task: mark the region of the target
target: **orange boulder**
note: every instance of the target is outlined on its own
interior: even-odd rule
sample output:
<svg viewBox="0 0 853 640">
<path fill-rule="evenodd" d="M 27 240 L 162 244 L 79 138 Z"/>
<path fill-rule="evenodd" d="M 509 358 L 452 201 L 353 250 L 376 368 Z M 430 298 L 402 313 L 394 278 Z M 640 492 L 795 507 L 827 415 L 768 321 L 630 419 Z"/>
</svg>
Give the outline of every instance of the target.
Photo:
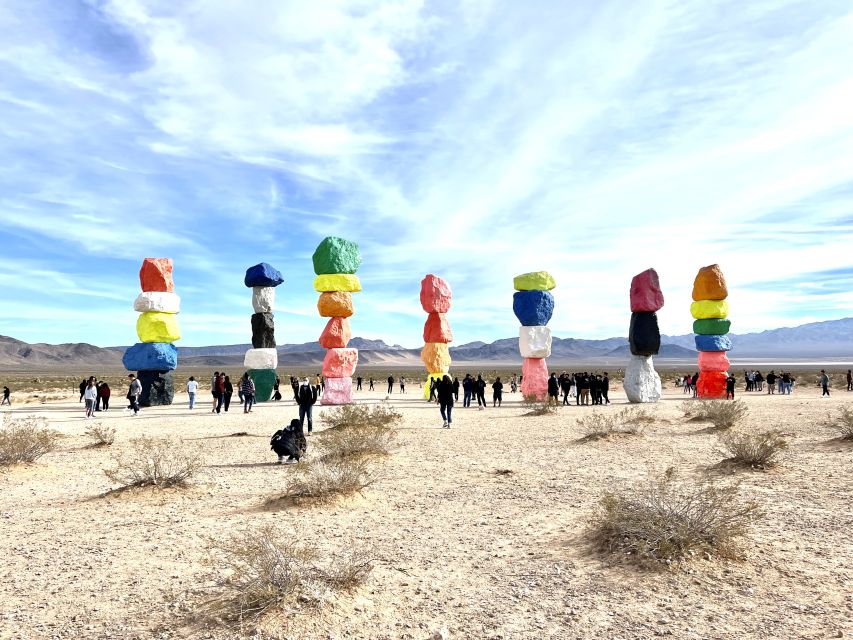
<svg viewBox="0 0 853 640">
<path fill-rule="evenodd" d="M 171 259 L 167 258 L 145 258 L 139 273 L 141 287 L 143 292 L 174 292 L 173 271 L 173 264 Z"/>
<path fill-rule="evenodd" d="M 449 323 L 444 313 L 430 313 L 424 327 L 423 337 L 425 343 L 449 343 L 453 341 L 453 334 Z M 436 371 L 431 369 L 430 371 Z"/>
<path fill-rule="evenodd" d="M 713 264 L 700 269 L 694 281 L 694 285 L 692 295 L 694 301 L 709 300 L 725 300 L 728 296 L 728 292 L 725 278 L 718 264 Z"/>
<path fill-rule="evenodd" d="M 317 307 L 321 317 L 341 317 L 346 318 L 352 316 L 354 312 L 353 300 L 351 292 L 337 291 L 332 292 L 322 292 L 318 300 Z"/>
</svg>

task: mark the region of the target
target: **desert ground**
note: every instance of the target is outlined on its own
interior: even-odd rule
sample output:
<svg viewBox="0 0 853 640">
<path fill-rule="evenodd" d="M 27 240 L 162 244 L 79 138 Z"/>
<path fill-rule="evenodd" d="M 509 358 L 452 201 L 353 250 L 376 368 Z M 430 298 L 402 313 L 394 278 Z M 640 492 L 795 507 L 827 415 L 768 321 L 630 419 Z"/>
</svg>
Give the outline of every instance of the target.
<svg viewBox="0 0 853 640">
<path fill-rule="evenodd" d="M 416 383 L 405 396 L 395 393 L 388 401 L 404 415 L 392 453 L 370 464 L 376 481 L 361 493 L 326 504 L 270 508 L 264 501 L 281 493 L 298 465 L 278 466 L 268 444 L 270 434 L 297 414 L 293 401 L 261 404 L 249 415 L 236 406 L 226 415 L 212 416 L 207 394 L 192 412 L 180 393 L 171 407 L 144 409 L 136 419 L 123 412 L 122 393 L 114 393 L 114 407 L 96 420 L 118 430 L 113 446 L 90 449 L 82 407 L 75 398 L 12 406 L 11 416 L 42 415 L 63 435 L 59 449 L 30 464 L 0 471 L 0 638 L 234 638 L 239 632 L 198 621 L 211 569 L 203 562 L 212 543 L 242 530 L 273 523 L 285 538 L 299 539 L 326 555 L 351 545 L 370 550 L 374 567 L 365 584 L 352 593 L 342 593 L 320 610 L 305 605 L 286 618 L 270 615 L 253 634 L 257 638 L 652 638 L 833 638 L 853 635 L 853 445 L 822 423 L 827 413 L 853 401 L 853 395 L 836 386 L 830 399 L 821 399 L 818 388 L 804 385 L 789 397 L 739 393 L 751 411 L 739 429 L 782 431 L 791 445 L 781 465 L 768 472 L 717 466 L 725 456 L 709 425 L 684 419 L 682 390 L 667 384 L 663 401 L 649 407 L 655 418 L 642 435 L 585 442 L 577 419 L 594 412 L 616 412 L 627 405 L 620 388 L 611 391 L 612 406 L 561 408 L 556 415 L 526 416 L 518 394 L 508 394 L 502 408 L 456 408 L 452 430 L 442 429 L 437 407 L 422 400 Z M 718 483 L 739 482 L 742 498 L 759 502 L 765 515 L 751 527 L 743 561 L 701 557 L 674 568 L 642 568 L 620 556 L 604 553 L 589 541 L 589 520 L 605 492 L 634 486 L 672 465 L 685 479 Z M 173 436 L 204 455 L 204 467 L 187 488 L 144 488 L 109 494 L 116 486 L 102 473 L 135 436 Z M 356 392 L 357 402 L 378 403 L 387 398 L 382 384 L 376 392 Z M 315 432 L 324 430 L 322 407 L 315 408 Z"/>
</svg>

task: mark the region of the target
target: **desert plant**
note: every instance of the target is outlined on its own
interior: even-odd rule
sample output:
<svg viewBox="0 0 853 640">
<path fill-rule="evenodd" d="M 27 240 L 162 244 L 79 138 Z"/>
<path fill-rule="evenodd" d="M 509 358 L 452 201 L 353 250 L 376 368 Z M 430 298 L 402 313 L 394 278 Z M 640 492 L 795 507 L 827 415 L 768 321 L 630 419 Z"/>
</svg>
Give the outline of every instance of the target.
<svg viewBox="0 0 853 640">
<path fill-rule="evenodd" d="M 781 460 L 782 452 L 787 449 L 788 444 L 779 432 L 771 431 L 760 433 L 750 433 L 733 431 L 720 435 L 720 440 L 729 456 L 728 461 L 747 466 L 764 469 L 777 465 Z"/>
<path fill-rule="evenodd" d="M 0 465 L 4 466 L 22 463 L 31 463 L 47 453 L 55 450 L 58 446 L 59 432 L 47 428 L 47 419 L 29 416 L 21 418 L 5 419 L 0 427 Z"/>
<path fill-rule="evenodd" d="M 104 426 L 99 423 L 94 423 L 87 428 L 84 433 L 94 441 L 90 446 L 93 447 L 101 447 L 113 444 L 115 437 L 116 430 L 113 428 Z"/>
<path fill-rule="evenodd" d="M 373 455 L 387 455 L 396 433 L 390 426 L 381 424 L 372 423 L 368 425 L 356 428 L 350 427 L 327 429 L 320 434 L 319 442 L 322 453 L 319 459 L 326 461 L 354 458 L 361 458 Z"/>
<path fill-rule="evenodd" d="M 739 543 L 751 522 L 760 516 L 757 503 L 737 501 L 738 485 L 718 487 L 705 483 L 694 484 L 678 480 L 674 469 L 670 468 L 661 476 L 642 486 L 619 493 L 606 493 L 592 519 L 592 537 L 608 551 L 622 551 L 641 560 L 650 560 L 669 564 L 688 558 L 700 552 L 731 558 L 738 557 L 740 552 Z"/>
<path fill-rule="evenodd" d="M 611 435 L 627 434 L 634 435 L 641 434 L 644 429 L 643 425 L 654 421 L 654 416 L 644 408 L 635 407 L 625 409 L 611 414 L 603 413 L 595 413 L 587 415 L 577 421 L 578 426 L 584 430 L 585 438 L 591 440 L 605 438 Z"/>
<path fill-rule="evenodd" d="M 743 401 L 711 400 L 692 400 L 683 402 L 681 406 L 686 418 L 693 420 L 711 421 L 715 429 L 722 430 L 728 429 L 734 426 L 748 414 L 748 407 Z"/>
<path fill-rule="evenodd" d="M 845 406 L 841 407 L 836 415 L 829 415 L 824 424 L 829 427 L 837 430 L 841 438 L 845 440 L 853 440 L 853 408 Z"/>
<path fill-rule="evenodd" d="M 383 427 L 391 427 L 399 423 L 402 419 L 402 414 L 392 406 L 383 402 L 372 407 L 364 404 L 355 404 L 345 405 L 325 411 L 322 415 L 324 421 L 329 429 Z"/>
<path fill-rule="evenodd" d="M 153 486 L 160 488 L 186 485 L 187 481 L 203 466 L 200 454 L 194 450 L 186 450 L 171 439 L 143 437 L 130 440 L 131 450 L 130 454 L 120 453 L 114 457 L 115 468 L 104 470 L 105 475 L 123 489 L 132 487 Z"/>
<path fill-rule="evenodd" d="M 279 498 L 273 498 L 270 502 L 282 500 L 293 502 L 313 501 L 322 502 L 341 496 L 359 492 L 374 482 L 375 478 L 370 473 L 364 461 L 348 458 L 315 461 L 307 465 L 301 465 L 288 482 L 284 495 Z"/>
<path fill-rule="evenodd" d="M 541 400 L 534 394 L 523 395 L 522 407 L 528 411 L 523 415 L 530 416 L 540 416 L 553 414 L 558 411 L 558 404 L 548 399 Z"/>
<path fill-rule="evenodd" d="M 363 583 L 372 571 L 372 559 L 364 550 L 354 550 L 332 556 L 322 563 L 317 552 L 269 525 L 265 525 L 253 530 L 249 529 L 235 534 L 221 542 L 212 541 L 208 562 L 214 570 L 213 579 L 216 595 L 205 603 L 207 611 L 222 622 L 233 624 L 256 623 L 265 613 L 275 610 L 289 611 L 297 601 L 320 606 L 330 593 L 352 589 Z"/>
</svg>

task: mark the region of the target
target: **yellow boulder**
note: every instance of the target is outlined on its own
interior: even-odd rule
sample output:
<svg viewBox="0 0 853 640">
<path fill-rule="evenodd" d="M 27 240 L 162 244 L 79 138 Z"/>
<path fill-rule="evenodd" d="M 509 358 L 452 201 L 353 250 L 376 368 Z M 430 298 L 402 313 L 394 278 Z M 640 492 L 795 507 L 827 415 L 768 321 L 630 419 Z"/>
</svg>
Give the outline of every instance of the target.
<svg viewBox="0 0 853 640">
<path fill-rule="evenodd" d="M 729 311 L 729 303 L 725 300 L 701 300 L 691 303 L 691 313 L 694 318 L 698 320 L 705 319 L 718 319 L 727 318 Z"/>
<path fill-rule="evenodd" d="M 449 351 L 449 345 L 445 343 L 435 343 L 431 342 L 425 344 L 421 354 L 422 361 L 429 372 L 439 372 L 448 371 L 451 363 L 451 357 Z"/>
<path fill-rule="evenodd" d="M 177 314 L 161 312 L 146 312 L 140 314 L 137 321 L 137 333 L 141 342 L 146 343 L 173 343 L 181 338 L 180 330 L 177 319 Z"/>
<path fill-rule="evenodd" d="M 316 277 L 314 283 L 315 290 L 319 292 L 330 292 L 334 291 L 353 292 L 361 291 L 361 286 L 358 276 L 351 274 L 324 274 Z"/>
</svg>

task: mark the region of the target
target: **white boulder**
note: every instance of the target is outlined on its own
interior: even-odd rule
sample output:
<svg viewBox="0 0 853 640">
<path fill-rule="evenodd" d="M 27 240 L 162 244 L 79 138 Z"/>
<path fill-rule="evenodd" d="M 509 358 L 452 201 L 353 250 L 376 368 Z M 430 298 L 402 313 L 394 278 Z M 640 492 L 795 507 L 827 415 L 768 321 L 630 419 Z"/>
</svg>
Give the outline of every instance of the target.
<svg viewBox="0 0 853 640">
<path fill-rule="evenodd" d="M 550 329 L 546 326 L 520 326 L 519 349 L 522 357 L 527 358 L 546 358 L 551 355 L 552 337 Z"/>
<path fill-rule="evenodd" d="M 253 286 L 252 301 L 253 308 L 255 313 L 272 313 L 275 301 L 275 287 L 267 287 Z"/>
<path fill-rule="evenodd" d="M 632 355 L 625 371 L 623 386 L 629 401 L 633 403 L 651 403 L 656 402 L 661 398 L 662 392 L 661 380 L 654 368 L 653 357 Z"/>
<path fill-rule="evenodd" d="M 275 348 L 262 348 L 254 349 L 248 349 L 245 355 L 244 362 L 244 367 L 251 369 L 276 369 L 278 364 L 277 351 Z"/>
<path fill-rule="evenodd" d="M 140 293 L 134 302 L 134 310 L 141 313 L 150 312 L 179 313 L 180 309 L 180 297 L 176 294 L 172 292 L 161 292 L 153 291 Z"/>
</svg>

